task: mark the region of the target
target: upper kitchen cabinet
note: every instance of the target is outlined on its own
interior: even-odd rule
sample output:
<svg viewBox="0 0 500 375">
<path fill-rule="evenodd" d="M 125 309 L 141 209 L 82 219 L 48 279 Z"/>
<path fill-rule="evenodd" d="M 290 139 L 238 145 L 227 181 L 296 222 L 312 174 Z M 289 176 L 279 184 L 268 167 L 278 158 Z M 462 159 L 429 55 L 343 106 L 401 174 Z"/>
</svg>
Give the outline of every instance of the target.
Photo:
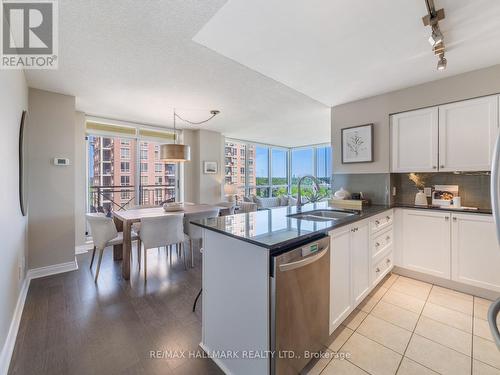
<svg viewBox="0 0 500 375">
<path fill-rule="evenodd" d="M 392 115 L 391 118 L 391 141 L 392 149 L 391 156 L 392 160 L 391 165 L 391 171 L 396 173 L 419 172 L 433 172 L 437 171 L 438 161 L 438 108 L 434 107 Z"/>
<path fill-rule="evenodd" d="M 498 96 L 489 96 L 481 98 L 463 101 L 445 105 L 439 106 L 439 171 L 486 171 L 491 169 L 490 162 L 498 127 Z"/>
</svg>

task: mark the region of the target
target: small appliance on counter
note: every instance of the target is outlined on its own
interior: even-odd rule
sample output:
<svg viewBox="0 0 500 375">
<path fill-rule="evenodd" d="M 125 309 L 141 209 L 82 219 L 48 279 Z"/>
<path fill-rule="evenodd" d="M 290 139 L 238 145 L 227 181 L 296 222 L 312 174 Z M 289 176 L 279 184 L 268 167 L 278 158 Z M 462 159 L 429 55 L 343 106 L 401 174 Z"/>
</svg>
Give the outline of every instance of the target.
<svg viewBox="0 0 500 375">
<path fill-rule="evenodd" d="M 432 194 L 432 205 L 442 207 L 451 207 L 453 202 L 454 198 L 459 196 L 459 185 L 435 185 L 434 190 Z"/>
<path fill-rule="evenodd" d="M 334 193 L 334 195 L 333 199 L 343 200 L 344 199 L 350 199 L 351 197 L 351 193 L 348 191 L 343 188 L 345 187 L 342 187 Z"/>
<path fill-rule="evenodd" d="M 416 193 L 415 198 L 415 205 L 424 206 L 428 206 L 427 197 L 423 190 L 420 190 Z"/>
</svg>

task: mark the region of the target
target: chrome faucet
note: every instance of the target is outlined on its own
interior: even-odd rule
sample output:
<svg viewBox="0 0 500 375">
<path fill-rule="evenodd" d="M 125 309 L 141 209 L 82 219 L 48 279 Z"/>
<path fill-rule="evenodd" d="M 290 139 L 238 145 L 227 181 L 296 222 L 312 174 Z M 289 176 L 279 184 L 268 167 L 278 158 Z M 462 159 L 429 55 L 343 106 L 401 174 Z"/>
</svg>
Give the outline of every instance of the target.
<svg viewBox="0 0 500 375">
<path fill-rule="evenodd" d="M 306 178 L 310 178 L 313 182 L 314 183 L 317 190 L 318 192 L 320 189 L 319 182 L 317 178 L 311 175 L 305 175 L 299 179 L 298 184 L 297 204 L 297 212 L 301 211 L 302 203 L 301 185 L 302 181 Z"/>
</svg>

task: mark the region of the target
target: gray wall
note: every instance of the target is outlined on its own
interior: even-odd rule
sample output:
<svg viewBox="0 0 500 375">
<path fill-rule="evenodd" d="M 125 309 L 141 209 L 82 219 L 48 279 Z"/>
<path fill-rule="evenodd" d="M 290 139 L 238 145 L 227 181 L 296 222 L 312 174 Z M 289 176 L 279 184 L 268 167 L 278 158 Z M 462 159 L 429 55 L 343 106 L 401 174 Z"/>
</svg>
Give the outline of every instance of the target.
<svg viewBox="0 0 500 375">
<path fill-rule="evenodd" d="M 26 233 L 27 220 L 20 212 L 18 192 L 19 187 L 18 180 L 18 152 L 19 128 L 22 110 L 28 110 L 28 92 L 23 72 L 15 70 L 0 70 L 0 121 L 2 132 L 0 139 L 0 152 L 2 163 L 2 182 L 0 186 L 0 223 L 2 243 L 1 248 L 0 275 L 0 346 L 3 355 L 5 343 L 25 273 L 25 249 L 27 248 Z"/>
<path fill-rule="evenodd" d="M 331 118 L 331 131 L 333 150 L 333 174 L 384 173 L 389 173 L 389 154 L 390 150 L 389 135 L 389 114 L 466 99 L 500 92 L 500 65 L 491 67 L 435 81 L 393 92 L 333 107 Z M 374 163 L 351 164 L 345 165 L 341 164 L 340 134 L 342 128 L 374 122 L 375 133 Z"/>
<path fill-rule="evenodd" d="M 28 178 L 29 223 L 28 237 L 30 245 L 28 263 L 30 269 L 74 261 L 75 239 L 75 97 L 34 89 L 29 89 L 28 163 L 30 167 Z M 60 167 L 53 165 L 52 160 L 55 157 L 69 158 L 72 162 L 70 166 Z"/>
<path fill-rule="evenodd" d="M 86 212 L 86 156 L 86 147 L 87 143 L 85 141 L 86 131 L 85 127 L 86 123 L 85 114 L 82 112 L 76 112 L 75 117 L 75 135 L 74 139 L 75 151 L 74 161 L 75 189 L 75 246 L 81 246 L 85 244 L 86 240 L 85 232 L 86 230 L 85 216 Z"/>
<path fill-rule="evenodd" d="M 224 160 L 223 156 L 224 148 L 224 136 L 217 132 L 202 130 L 197 130 L 191 131 L 184 131 L 184 143 L 191 145 L 191 161 L 184 164 L 184 200 L 189 202 L 214 204 L 222 200 L 222 185 L 224 169 Z M 203 174 L 203 165 L 204 161 L 216 161 L 218 164 L 218 174 Z"/>
</svg>

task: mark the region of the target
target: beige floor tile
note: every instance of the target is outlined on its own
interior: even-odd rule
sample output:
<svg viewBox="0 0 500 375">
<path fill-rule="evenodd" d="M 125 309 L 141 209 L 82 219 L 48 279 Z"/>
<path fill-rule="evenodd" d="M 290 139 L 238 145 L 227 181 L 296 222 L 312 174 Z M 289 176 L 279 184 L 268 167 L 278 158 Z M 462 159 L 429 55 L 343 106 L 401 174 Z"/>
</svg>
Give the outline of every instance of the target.
<svg viewBox="0 0 500 375">
<path fill-rule="evenodd" d="M 392 304 L 380 301 L 371 312 L 371 315 L 380 318 L 398 326 L 407 330 L 412 331 L 415 327 L 419 317 L 419 314 L 415 313 Z"/>
<path fill-rule="evenodd" d="M 304 371 L 307 375 L 319 375 L 325 368 L 330 362 L 333 358 L 328 356 L 323 356 L 317 360 L 312 364 L 307 365 L 309 366 L 308 370 Z"/>
<path fill-rule="evenodd" d="M 473 369 L 472 374 L 475 375 L 500 375 L 500 370 L 474 359 L 473 362 Z"/>
<path fill-rule="evenodd" d="M 406 357 L 404 357 L 402 361 L 398 370 L 397 375 L 433 375 L 437 374 L 437 373 L 429 369 L 410 359 Z"/>
<path fill-rule="evenodd" d="M 349 361 L 351 362 L 373 375 L 391 375 L 395 374 L 402 356 L 391 350 L 355 332 L 346 343 L 342 349 L 342 351 L 350 354 Z"/>
<path fill-rule="evenodd" d="M 394 290 L 390 289 L 384 296 L 381 301 L 387 302 L 408 310 L 412 311 L 419 314 L 422 310 L 425 303 L 425 301 L 405 294 Z"/>
<path fill-rule="evenodd" d="M 469 333 L 472 333 L 472 316 L 434 304 L 427 302 L 423 310 L 422 315 L 438 321 Z"/>
<path fill-rule="evenodd" d="M 359 309 L 367 313 L 370 313 L 377 303 L 379 302 L 383 295 L 383 293 L 375 293 L 377 294 L 369 295 L 358 305 L 358 309 Z"/>
<path fill-rule="evenodd" d="M 395 290 L 408 295 L 414 297 L 421 299 L 426 300 L 432 287 L 432 284 L 427 283 L 409 278 L 404 277 L 400 276 L 394 283 L 391 287 L 392 290 Z"/>
<path fill-rule="evenodd" d="M 487 320 L 487 315 L 490 304 L 491 306 L 492 301 L 485 299 L 483 299 L 478 297 L 474 297 L 474 317 L 481 318 L 479 319 Z M 500 324 L 500 315 L 497 320 L 498 324 Z"/>
<path fill-rule="evenodd" d="M 472 334 L 460 330 L 426 317 L 422 316 L 419 321 L 415 330 L 415 333 L 462 353 L 468 356 L 471 356 L 472 346 Z"/>
<path fill-rule="evenodd" d="M 494 343 L 490 341 L 477 336 L 473 336 L 473 357 L 478 360 L 496 368 L 500 370 L 500 352 Z"/>
<path fill-rule="evenodd" d="M 383 296 L 389 289 L 383 286 L 381 286 L 379 285 L 372 290 L 369 295 L 374 296 L 381 298 L 383 297 Z"/>
<path fill-rule="evenodd" d="M 322 375 L 367 375 L 368 373 L 346 360 L 336 360 L 331 361 L 322 373 Z"/>
<path fill-rule="evenodd" d="M 405 355 L 409 358 L 437 372 L 445 375 L 448 374 L 455 375 L 466 374 L 470 374 L 471 370 L 471 358 L 454 350 L 415 334 L 414 333 L 411 340 Z"/>
<path fill-rule="evenodd" d="M 492 337 L 488 321 L 482 319 L 476 318 L 474 318 L 474 323 L 473 334 L 488 340 L 493 341 L 493 337 Z"/>
<path fill-rule="evenodd" d="M 380 319 L 369 314 L 356 331 L 364 336 L 369 338 L 401 354 L 403 354 L 409 341 L 411 336 L 411 332 Z"/>
<path fill-rule="evenodd" d="M 451 290 L 439 287 L 433 287 L 428 298 L 428 302 L 438 305 L 470 315 L 474 314 L 473 313 L 473 300 L 472 296 L 461 293 Z"/>
<path fill-rule="evenodd" d="M 358 309 L 355 309 L 345 320 L 342 324 L 346 326 L 352 330 L 356 330 L 367 315 L 367 313 Z"/>
<path fill-rule="evenodd" d="M 387 288 L 390 288 L 393 284 L 400 276 L 392 273 L 389 273 L 379 284 L 379 286 Z"/>
<path fill-rule="evenodd" d="M 333 352 L 337 352 L 345 343 L 352 334 L 354 331 L 351 329 L 345 326 L 340 325 L 337 329 L 336 329 L 332 335 L 331 339 L 333 339 L 333 340 L 329 346 L 329 350 L 332 350 Z"/>
</svg>

